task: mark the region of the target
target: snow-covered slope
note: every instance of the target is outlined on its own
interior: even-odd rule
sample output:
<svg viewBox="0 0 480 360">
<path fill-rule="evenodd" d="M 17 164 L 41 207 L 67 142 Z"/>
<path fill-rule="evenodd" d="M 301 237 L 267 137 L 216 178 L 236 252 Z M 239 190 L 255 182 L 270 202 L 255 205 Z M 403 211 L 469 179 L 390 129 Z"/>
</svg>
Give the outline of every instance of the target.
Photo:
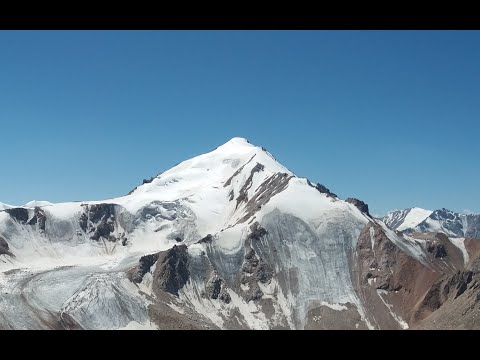
<svg viewBox="0 0 480 360">
<path fill-rule="evenodd" d="M 419 224 L 432 214 L 432 211 L 423 209 L 421 208 L 416 207 L 407 209 L 389 212 L 382 220 L 390 229 L 402 231 L 406 229 L 413 228 Z"/>
<path fill-rule="evenodd" d="M 41 201 L 33 200 L 19 207 L 27 208 L 31 208 L 48 206 L 53 205 L 53 203 L 46 201 Z M 7 209 L 14 208 L 17 206 L 10 205 L 3 203 L 0 202 L 0 211 Z"/>
<path fill-rule="evenodd" d="M 3 203 L 0 202 L 0 211 L 2 211 L 6 209 L 10 208 L 13 206 Z"/>
</svg>

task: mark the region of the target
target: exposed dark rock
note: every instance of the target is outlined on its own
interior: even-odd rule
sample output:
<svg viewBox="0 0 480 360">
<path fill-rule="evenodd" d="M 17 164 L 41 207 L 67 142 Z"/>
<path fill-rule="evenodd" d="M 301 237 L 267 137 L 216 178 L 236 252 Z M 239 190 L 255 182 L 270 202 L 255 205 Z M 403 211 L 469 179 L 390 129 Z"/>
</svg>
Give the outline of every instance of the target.
<svg viewBox="0 0 480 360">
<path fill-rule="evenodd" d="M 227 304 L 231 302 L 231 298 L 226 290 L 226 286 L 225 281 L 214 272 L 212 276 L 209 280 L 206 285 L 206 294 L 209 298 L 214 299 L 218 299 L 222 301 Z"/>
<path fill-rule="evenodd" d="M 448 289 L 446 294 L 441 291 L 441 283 L 435 283 L 430 289 L 425 297 L 423 301 L 423 307 L 424 309 L 428 309 L 430 311 L 434 311 L 438 309 L 443 303 L 446 299 L 446 297 L 448 294 Z"/>
<path fill-rule="evenodd" d="M 135 283 L 139 283 L 142 282 L 143 278 L 147 272 L 149 272 L 151 268 L 155 263 L 158 260 L 159 254 L 157 253 L 148 255 L 141 257 L 137 266 L 130 275 L 130 280 Z"/>
<path fill-rule="evenodd" d="M 156 176 L 155 176 L 148 179 L 143 179 L 142 184 L 138 186 L 137 186 L 127 194 L 130 195 L 137 189 L 138 189 L 138 187 L 145 184 L 150 183 L 156 178 L 158 177 Z"/>
<path fill-rule="evenodd" d="M 247 302 L 253 300 L 258 300 L 263 297 L 263 293 L 259 287 L 258 282 L 264 284 L 268 284 L 274 276 L 274 271 L 271 265 L 266 262 L 262 257 L 257 256 L 256 252 L 252 246 L 253 242 L 260 241 L 267 233 L 266 229 L 260 226 L 259 222 L 256 222 L 250 226 L 251 232 L 247 237 L 245 243 L 245 250 L 244 261 L 241 270 L 240 283 L 249 287 L 249 288 L 245 295 L 245 299 Z"/>
<path fill-rule="evenodd" d="M 115 229 L 115 204 L 95 204 L 93 205 L 82 205 L 85 209 L 79 220 L 79 226 L 84 232 L 89 233 L 92 240 L 98 241 L 102 238 L 112 242 L 118 240 L 112 234 Z"/>
<path fill-rule="evenodd" d="M 317 183 L 317 185 L 315 187 L 319 192 L 327 194 L 327 196 L 333 197 L 337 197 L 337 195 L 336 194 L 332 192 L 327 188 L 323 185 L 319 183 Z"/>
<path fill-rule="evenodd" d="M 18 222 L 25 225 L 29 218 L 28 209 L 22 208 L 11 208 L 9 209 L 5 209 L 5 213 L 6 212 Z"/>
<path fill-rule="evenodd" d="M 151 183 L 155 178 L 156 177 L 152 177 L 149 179 L 143 179 L 142 185 L 144 184 Z"/>
<path fill-rule="evenodd" d="M 250 260 L 254 259 L 256 254 L 254 250 L 252 248 L 246 253 L 245 258 L 245 259 L 250 261 Z"/>
<path fill-rule="evenodd" d="M 87 231 L 88 221 L 88 216 L 84 211 L 80 217 L 79 221 L 79 225 L 81 229 L 85 232 Z"/>
<path fill-rule="evenodd" d="M 447 252 L 445 246 L 441 244 L 436 241 L 427 241 L 426 244 L 426 248 L 429 253 L 432 253 L 435 258 L 443 258 L 447 256 Z"/>
<path fill-rule="evenodd" d="M 255 153 L 247 162 L 234 172 L 234 174 L 225 182 L 223 186 L 225 187 L 231 185 L 231 183 L 234 177 L 236 177 L 243 169 L 247 164 L 251 162 L 251 161 L 256 155 Z"/>
<path fill-rule="evenodd" d="M 419 312 L 423 311 L 423 312 L 427 311 L 429 314 L 441 308 L 449 299 L 456 299 L 467 291 L 469 285 L 473 280 L 475 273 L 472 271 L 457 271 L 456 273 L 449 275 L 445 275 L 432 285 L 425 296 L 419 308 Z"/>
<path fill-rule="evenodd" d="M 354 198 L 347 198 L 345 201 L 352 204 L 358 208 L 361 212 L 369 216 L 370 216 L 369 211 L 368 205 L 362 201 L 358 199 Z"/>
<path fill-rule="evenodd" d="M 154 281 L 157 287 L 161 290 L 169 293 L 178 296 L 178 292 L 187 282 L 190 276 L 188 264 L 189 264 L 187 245 L 174 245 L 173 247 L 165 252 L 163 258 L 159 260 L 155 273 Z"/>
<path fill-rule="evenodd" d="M 44 212 L 41 208 L 37 207 L 35 207 L 34 211 L 34 215 L 32 218 L 28 223 L 28 225 L 32 225 L 38 224 L 38 228 L 44 231 L 45 231 L 46 221 L 46 216 Z"/>
<path fill-rule="evenodd" d="M 4 238 L 0 236 L 0 255 L 6 255 L 13 256 L 11 252 L 9 250 L 9 246 L 5 239 Z"/>
<path fill-rule="evenodd" d="M 253 283 L 255 284 L 252 284 L 250 289 L 247 294 L 246 299 L 247 302 L 252 301 L 260 300 L 263 296 L 264 294 L 259 287 L 257 283 Z"/>
<path fill-rule="evenodd" d="M 480 329 L 480 319 L 478 315 L 480 312 L 480 260 L 479 253 L 474 253 L 467 268 L 463 270 L 441 276 L 433 285 L 421 303 L 415 317 L 420 320 L 418 327 L 420 329 Z"/>
<path fill-rule="evenodd" d="M 88 208 L 89 218 L 92 223 L 97 223 L 102 220 L 104 219 L 111 218 L 114 216 L 115 210 L 115 205 L 113 204 L 96 204 L 94 205 L 89 205 Z"/>
<path fill-rule="evenodd" d="M 195 243 L 198 243 L 196 244 L 207 243 L 211 243 L 213 238 L 211 234 L 209 234 Z"/>
<path fill-rule="evenodd" d="M 251 240 L 259 240 L 264 236 L 267 234 L 267 230 L 261 226 L 257 221 L 250 226 L 251 233 L 248 235 L 248 239 Z"/>
<path fill-rule="evenodd" d="M 223 291 L 222 291 L 219 296 L 219 300 L 223 301 L 224 303 L 229 304 L 231 301 L 231 296 L 227 293 L 229 292 Z"/>
<path fill-rule="evenodd" d="M 97 241 L 101 238 L 103 238 L 110 241 L 115 241 L 115 238 L 109 235 L 114 231 L 114 226 L 113 222 L 109 221 L 105 221 L 98 224 L 93 234 L 90 238 L 93 240 Z"/>
<path fill-rule="evenodd" d="M 237 222 L 237 224 L 242 223 L 248 220 L 253 216 L 256 211 L 260 210 L 262 206 L 269 202 L 272 197 L 281 192 L 287 187 L 289 182 L 292 177 L 286 173 L 276 173 L 268 178 L 256 189 L 255 194 L 246 204 L 245 207 L 246 215 Z"/>
<path fill-rule="evenodd" d="M 465 232 L 464 236 L 467 237 L 475 239 L 480 239 L 480 214 L 472 214 L 466 216 L 467 222 L 467 228 Z"/>
<path fill-rule="evenodd" d="M 257 163 L 252 169 L 249 176 L 246 181 L 245 183 L 240 190 L 239 194 L 236 200 L 237 202 L 236 208 L 240 207 L 239 206 L 242 202 L 247 203 L 248 199 L 248 190 L 251 188 L 254 174 L 256 173 L 264 170 L 264 165 L 257 162 Z"/>
<path fill-rule="evenodd" d="M 402 224 L 404 220 L 411 210 L 411 208 L 406 209 L 393 211 L 389 213 L 382 218 L 382 220 L 390 229 L 395 230 Z"/>
<path fill-rule="evenodd" d="M 467 271 L 465 272 L 460 272 L 457 279 L 455 279 L 457 283 L 456 290 L 457 288 L 457 294 L 456 292 L 455 298 L 456 298 L 463 294 L 466 290 L 468 286 L 468 285 L 472 280 L 473 276 L 473 272 L 471 271 Z"/>
<path fill-rule="evenodd" d="M 256 269 L 258 265 L 259 261 L 256 257 L 255 251 L 253 249 L 249 250 L 249 254 L 251 254 L 253 251 L 253 257 L 252 255 L 249 259 L 245 258 L 246 261 L 244 263 L 242 267 L 242 270 L 244 273 L 253 274 Z"/>
<path fill-rule="evenodd" d="M 315 185 L 313 185 L 307 178 L 307 183 L 311 186 L 317 189 L 320 193 L 324 193 L 325 194 L 329 197 L 337 197 L 337 195 L 329 190 L 328 188 L 323 185 L 319 183 L 318 183 Z"/>
<path fill-rule="evenodd" d="M 216 274 L 214 274 L 211 279 L 207 282 L 206 287 L 206 293 L 209 298 L 213 299 L 217 299 L 220 293 L 223 280 Z"/>
<path fill-rule="evenodd" d="M 258 281 L 264 284 L 268 283 L 272 278 L 274 273 L 272 267 L 261 258 L 260 259 L 259 263 L 255 270 L 254 275 L 257 281 Z"/>
<path fill-rule="evenodd" d="M 432 219 L 437 220 L 453 220 L 456 218 L 456 214 L 444 208 L 443 208 L 439 210 L 435 210 L 429 217 Z"/>
<path fill-rule="evenodd" d="M 179 237 L 177 237 L 175 238 L 176 242 L 182 242 L 182 239 Z"/>
</svg>

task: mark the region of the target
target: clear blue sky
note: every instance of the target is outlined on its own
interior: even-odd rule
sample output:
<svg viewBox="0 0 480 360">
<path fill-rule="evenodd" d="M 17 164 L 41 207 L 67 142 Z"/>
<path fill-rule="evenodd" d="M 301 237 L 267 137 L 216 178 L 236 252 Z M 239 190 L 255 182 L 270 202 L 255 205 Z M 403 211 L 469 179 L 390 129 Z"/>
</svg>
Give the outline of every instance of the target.
<svg viewBox="0 0 480 360">
<path fill-rule="evenodd" d="M 342 197 L 355 196 L 367 202 L 374 214 L 412 206 L 480 211 L 480 32 L 406 31 L 224 31 L 132 31 L 54 31 L 20 32 L 0 31 L 0 129 L 1 139 L 0 202 L 21 204 L 33 199 L 53 202 L 107 198 L 125 194 L 145 178 L 155 175 L 188 158 L 208 151 L 236 136 L 244 137 L 254 144 L 265 146 L 278 160 L 300 176 L 322 183 Z"/>
</svg>

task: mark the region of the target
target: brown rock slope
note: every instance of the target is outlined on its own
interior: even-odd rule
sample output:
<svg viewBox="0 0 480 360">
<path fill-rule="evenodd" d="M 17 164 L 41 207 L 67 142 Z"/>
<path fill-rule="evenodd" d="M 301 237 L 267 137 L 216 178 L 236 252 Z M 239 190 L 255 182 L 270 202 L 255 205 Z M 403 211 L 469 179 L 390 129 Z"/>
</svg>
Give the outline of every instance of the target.
<svg viewBox="0 0 480 360">
<path fill-rule="evenodd" d="M 370 222 L 359 237 L 353 265 L 353 278 L 356 289 L 361 301 L 365 306 L 366 315 L 377 329 L 427 328 L 432 329 L 480 328 L 480 277 L 479 240 L 469 239 L 465 244 L 470 257 L 475 256 L 466 266 L 461 251 L 442 233 L 413 234 L 407 237 L 400 232 L 392 233 L 378 223 Z"/>
</svg>

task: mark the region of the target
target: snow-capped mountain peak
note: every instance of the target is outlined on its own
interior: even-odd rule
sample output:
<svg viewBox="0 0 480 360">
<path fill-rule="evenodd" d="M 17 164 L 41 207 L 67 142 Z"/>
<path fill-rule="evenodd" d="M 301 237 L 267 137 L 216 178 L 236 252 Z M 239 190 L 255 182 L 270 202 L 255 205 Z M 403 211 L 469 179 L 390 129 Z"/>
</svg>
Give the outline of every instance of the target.
<svg viewBox="0 0 480 360">
<path fill-rule="evenodd" d="M 403 231 L 403 230 L 413 228 L 418 225 L 427 218 L 433 213 L 433 211 L 424 209 L 417 207 L 411 208 L 389 212 L 383 219 L 383 220 L 388 227 L 394 230 Z"/>
<path fill-rule="evenodd" d="M 229 186 L 233 184 L 241 187 L 250 176 L 252 184 L 257 186 L 268 177 L 278 173 L 294 177 L 294 173 L 276 161 L 274 157 L 263 148 L 253 145 L 243 138 L 235 137 L 212 151 L 192 158 L 182 162 L 170 169 L 147 181 L 132 191 L 128 196 L 112 200 L 125 206 L 132 211 L 136 211 L 148 200 L 156 200 L 169 201 L 181 198 L 199 202 L 206 200 L 205 195 L 199 200 L 198 195 L 200 190 L 210 192 L 216 199 L 207 201 L 210 206 L 215 203 L 222 202 L 229 197 L 231 190 Z M 234 193 L 242 189 L 233 189 Z"/>
</svg>

